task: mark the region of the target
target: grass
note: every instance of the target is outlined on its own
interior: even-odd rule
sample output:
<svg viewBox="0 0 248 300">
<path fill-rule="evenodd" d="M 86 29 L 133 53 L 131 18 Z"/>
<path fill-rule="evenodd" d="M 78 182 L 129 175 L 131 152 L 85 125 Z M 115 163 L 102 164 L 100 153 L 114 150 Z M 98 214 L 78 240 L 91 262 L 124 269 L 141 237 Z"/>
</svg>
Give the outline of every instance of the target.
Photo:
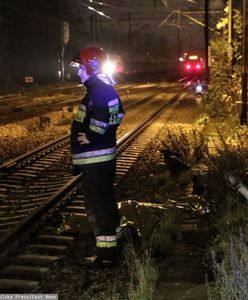
<svg viewBox="0 0 248 300">
<path fill-rule="evenodd" d="M 221 262 L 217 262 L 215 258 L 215 253 L 213 253 L 215 284 L 209 287 L 208 299 L 217 300 L 243 300 L 247 299 L 248 291 L 248 241 L 247 236 L 240 232 L 238 237 L 234 236 L 230 237 L 227 243 L 223 246 L 222 251 L 223 249 L 224 258 Z"/>
<path fill-rule="evenodd" d="M 248 291 L 248 261 L 247 214 L 247 201 L 234 190 L 228 187 L 225 178 L 226 174 L 231 174 L 240 179 L 247 185 L 248 156 L 247 129 L 241 127 L 225 128 L 225 131 L 221 127 L 217 128 L 218 138 L 216 145 L 216 153 L 208 156 L 207 161 L 209 172 L 208 184 L 211 190 L 211 208 L 212 216 L 211 220 L 216 233 L 213 248 L 212 256 L 213 264 L 214 282 L 209 287 L 209 299 L 220 300 L 243 300 L 247 299 Z M 221 253 L 221 259 L 216 259 L 219 255 Z"/>
<path fill-rule="evenodd" d="M 164 255 L 165 257 L 168 252 L 168 251 L 171 247 L 172 241 L 173 236 L 177 233 L 178 229 L 177 225 L 176 224 L 176 218 L 175 214 L 171 213 L 167 210 L 166 214 L 162 215 L 160 221 L 157 225 L 152 235 L 151 240 L 151 246 L 150 246 L 152 250 L 155 254 L 163 257 Z"/>
<path fill-rule="evenodd" d="M 124 258 L 127 270 L 129 281 L 121 282 L 117 280 L 113 282 L 109 286 L 108 292 L 103 294 L 102 297 L 98 298 L 100 300 L 106 299 L 113 300 L 152 300 L 153 298 L 154 292 L 158 278 L 158 271 L 153 261 L 149 252 L 145 250 L 142 255 L 138 255 L 133 245 L 131 244 L 126 246 L 125 253 L 125 258 Z"/>
<path fill-rule="evenodd" d="M 153 262 L 150 254 L 147 250 L 144 255 L 140 256 L 139 257 L 133 248 L 129 248 L 126 252 L 126 260 L 131 277 L 130 287 L 128 293 L 128 300 L 151 300 L 153 296 L 156 284 L 158 277 L 158 271 Z"/>
<path fill-rule="evenodd" d="M 130 280 L 129 284 L 126 286 L 126 290 L 122 290 L 125 283 L 115 282 L 108 291 L 107 299 L 114 300 L 152 300 L 154 296 L 154 293 L 159 276 L 159 272 L 154 259 L 152 258 L 155 256 L 165 256 L 167 253 L 171 245 L 171 239 L 177 228 L 175 224 L 175 215 L 167 211 L 166 214 L 161 215 L 161 218 L 154 231 L 151 238 L 147 242 L 143 241 L 142 247 L 141 244 L 139 250 L 131 240 L 125 247 L 125 260 L 128 276 Z"/>
</svg>

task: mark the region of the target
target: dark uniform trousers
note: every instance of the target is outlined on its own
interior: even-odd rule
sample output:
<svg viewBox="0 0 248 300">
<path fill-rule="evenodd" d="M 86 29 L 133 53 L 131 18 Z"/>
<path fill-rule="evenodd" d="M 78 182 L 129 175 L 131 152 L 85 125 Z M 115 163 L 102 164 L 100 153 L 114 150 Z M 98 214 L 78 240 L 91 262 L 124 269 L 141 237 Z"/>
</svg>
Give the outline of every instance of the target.
<svg viewBox="0 0 248 300">
<path fill-rule="evenodd" d="M 116 229 L 120 224 L 120 219 L 114 195 L 114 190 L 113 185 L 114 185 L 116 161 L 112 160 L 103 164 L 97 164 L 89 166 L 82 166 L 82 184 L 85 196 L 84 200 L 85 202 L 87 216 L 89 221 L 92 225 L 94 229 L 94 236 L 116 236 Z M 97 246 L 96 250 L 98 256 L 105 258 L 110 258 L 115 255 L 116 247 L 106 248 L 98 248 Z"/>
</svg>

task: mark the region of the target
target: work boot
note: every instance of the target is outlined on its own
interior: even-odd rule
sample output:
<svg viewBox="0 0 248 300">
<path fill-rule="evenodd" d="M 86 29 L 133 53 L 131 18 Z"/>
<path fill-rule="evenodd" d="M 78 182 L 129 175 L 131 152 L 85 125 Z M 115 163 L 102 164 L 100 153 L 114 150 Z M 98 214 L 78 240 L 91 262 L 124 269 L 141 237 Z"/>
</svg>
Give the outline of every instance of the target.
<svg viewBox="0 0 248 300">
<path fill-rule="evenodd" d="M 117 262 L 119 257 L 116 247 L 106 248 L 98 248 L 97 246 L 95 254 L 88 257 L 84 257 L 80 262 L 82 265 L 93 268 L 98 268 L 111 267 L 115 265 L 116 265 Z"/>
<path fill-rule="evenodd" d="M 103 259 L 97 256 L 98 255 L 94 255 L 89 257 L 84 257 L 83 260 L 80 261 L 80 265 L 82 265 L 86 267 L 93 268 L 105 268 L 112 267 L 114 265 L 114 261 L 112 260 Z"/>
</svg>

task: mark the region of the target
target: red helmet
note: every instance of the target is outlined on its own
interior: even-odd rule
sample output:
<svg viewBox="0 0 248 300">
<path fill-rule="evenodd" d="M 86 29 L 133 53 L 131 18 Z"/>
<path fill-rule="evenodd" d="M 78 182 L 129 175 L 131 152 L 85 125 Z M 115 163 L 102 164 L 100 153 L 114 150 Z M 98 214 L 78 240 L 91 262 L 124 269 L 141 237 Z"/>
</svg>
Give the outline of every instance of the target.
<svg viewBox="0 0 248 300">
<path fill-rule="evenodd" d="M 100 73 L 103 64 L 107 59 L 107 57 L 103 49 L 98 47 L 88 47 L 80 50 L 80 51 L 72 60 L 73 62 L 84 65 L 86 69 L 87 74 L 92 75 Z"/>
</svg>

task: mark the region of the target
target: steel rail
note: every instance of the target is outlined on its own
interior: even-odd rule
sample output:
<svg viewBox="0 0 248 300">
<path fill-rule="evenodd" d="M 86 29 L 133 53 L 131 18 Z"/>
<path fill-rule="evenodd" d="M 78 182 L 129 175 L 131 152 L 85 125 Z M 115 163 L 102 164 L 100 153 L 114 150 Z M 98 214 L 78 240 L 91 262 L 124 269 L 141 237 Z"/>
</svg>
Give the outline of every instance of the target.
<svg viewBox="0 0 248 300">
<path fill-rule="evenodd" d="M 20 164 L 24 162 L 25 160 L 29 160 L 30 159 L 35 155 L 46 150 L 51 147 L 63 141 L 70 136 L 67 134 L 51 142 L 47 143 L 46 144 L 36 148 L 33 150 L 29 151 L 26 153 L 19 156 L 14 159 L 8 161 L 0 165 L 0 176 L 4 174 L 5 172 L 15 168 Z"/>
</svg>

